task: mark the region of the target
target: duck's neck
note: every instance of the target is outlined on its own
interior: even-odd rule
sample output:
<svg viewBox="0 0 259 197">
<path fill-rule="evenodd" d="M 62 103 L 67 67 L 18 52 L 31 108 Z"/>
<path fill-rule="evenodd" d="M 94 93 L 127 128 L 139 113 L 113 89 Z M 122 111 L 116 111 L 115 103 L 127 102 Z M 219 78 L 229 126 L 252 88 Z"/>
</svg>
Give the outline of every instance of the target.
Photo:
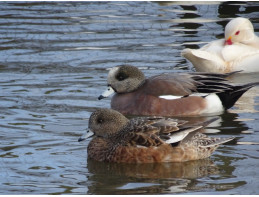
<svg viewBox="0 0 259 197">
<path fill-rule="evenodd" d="M 253 45 L 255 48 L 259 49 L 259 37 L 255 35 Z"/>
<path fill-rule="evenodd" d="M 109 141 L 113 143 L 115 145 L 126 145 L 129 141 L 132 135 L 132 133 L 130 127 L 130 120 L 129 122 L 125 124 L 124 128 L 120 130 L 121 131 L 108 137 Z"/>
<path fill-rule="evenodd" d="M 254 35 L 251 35 L 251 40 L 250 38 L 247 42 L 243 43 L 249 46 L 254 47 L 258 49 L 259 49 L 259 36 L 258 38 L 256 34 L 252 34 Z"/>
</svg>

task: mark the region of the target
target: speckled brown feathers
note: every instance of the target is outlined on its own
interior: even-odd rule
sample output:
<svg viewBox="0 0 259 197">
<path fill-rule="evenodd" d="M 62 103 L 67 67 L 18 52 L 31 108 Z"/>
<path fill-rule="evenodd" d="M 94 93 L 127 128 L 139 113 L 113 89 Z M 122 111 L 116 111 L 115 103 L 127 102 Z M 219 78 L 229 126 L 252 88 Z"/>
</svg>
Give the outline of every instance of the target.
<svg viewBox="0 0 259 197">
<path fill-rule="evenodd" d="M 88 146 L 88 157 L 95 160 L 111 162 L 138 163 L 169 162 L 182 162 L 192 160 L 196 160 L 209 157 L 216 148 L 221 144 L 233 139 L 231 138 L 222 139 L 218 138 L 210 138 L 198 131 L 210 122 L 193 126 L 185 126 L 186 121 L 178 121 L 174 119 L 158 117 L 154 117 L 134 118 L 130 120 L 126 119 L 123 115 L 116 111 L 109 109 L 99 109 L 90 116 L 89 127 L 95 135 L 94 137 Z M 100 116 L 103 119 L 100 121 Z"/>
<path fill-rule="evenodd" d="M 154 146 L 158 146 L 164 143 L 163 139 L 163 135 L 164 137 L 170 135 L 170 133 L 174 132 L 179 130 L 179 126 L 183 125 L 187 121 L 181 121 L 177 122 L 176 120 L 170 118 L 154 117 L 137 117 L 139 118 L 135 118 L 131 119 L 124 129 L 115 137 L 120 139 L 119 140 L 123 139 L 125 142 L 124 146 L 125 145 L 132 146 L 143 146 L 147 147 Z"/>
</svg>

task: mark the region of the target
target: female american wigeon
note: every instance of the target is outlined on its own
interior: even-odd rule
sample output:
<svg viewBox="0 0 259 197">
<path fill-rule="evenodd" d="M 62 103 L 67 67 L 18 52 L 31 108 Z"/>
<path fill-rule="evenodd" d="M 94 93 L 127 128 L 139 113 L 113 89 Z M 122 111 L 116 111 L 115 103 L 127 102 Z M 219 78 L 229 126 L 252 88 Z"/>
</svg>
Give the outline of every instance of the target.
<svg viewBox="0 0 259 197">
<path fill-rule="evenodd" d="M 108 89 L 98 98 L 101 99 L 107 97 L 112 94 L 115 93 L 111 101 L 111 108 L 116 110 L 125 115 L 149 115 L 172 116 L 189 116 L 207 114 L 218 113 L 233 106 L 236 101 L 241 97 L 243 93 L 258 83 L 254 83 L 238 86 L 230 85 L 224 78 L 234 73 L 225 74 L 205 73 L 169 73 L 157 75 L 149 78 L 145 78 L 144 73 L 136 67 L 128 65 L 123 65 L 112 68 L 109 72 L 107 81 L 108 83 Z"/>
<path fill-rule="evenodd" d="M 88 158 L 100 161 L 123 163 L 143 163 L 166 162 L 181 162 L 206 158 L 210 156 L 220 144 L 227 142 L 234 138 L 218 138 L 208 137 L 198 131 L 209 123 L 205 123 L 191 127 L 185 126 L 186 121 L 178 121 L 170 118 L 154 117 L 141 117 L 132 119 L 128 119 L 120 113 L 111 109 L 98 109 L 90 116 L 89 123 L 89 130 L 77 141 L 81 141 L 93 135 L 95 136 L 90 142 L 88 146 Z"/>
</svg>

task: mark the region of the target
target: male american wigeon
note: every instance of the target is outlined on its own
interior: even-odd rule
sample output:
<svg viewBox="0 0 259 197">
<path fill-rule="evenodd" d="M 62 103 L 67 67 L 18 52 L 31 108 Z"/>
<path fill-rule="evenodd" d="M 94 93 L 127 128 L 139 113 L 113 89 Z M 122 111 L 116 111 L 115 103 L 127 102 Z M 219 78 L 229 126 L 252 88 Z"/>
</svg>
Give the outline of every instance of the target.
<svg viewBox="0 0 259 197">
<path fill-rule="evenodd" d="M 111 108 L 116 110 L 125 115 L 149 115 L 172 116 L 189 116 L 207 114 L 218 113 L 233 106 L 235 103 L 242 95 L 246 91 L 259 83 L 251 83 L 244 85 L 237 86 L 231 85 L 224 78 L 234 73 L 225 74 L 207 73 L 166 73 L 146 78 L 141 70 L 136 67 L 128 65 L 123 65 L 112 68 L 109 72 L 107 81 L 108 83 L 108 89 L 98 98 L 101 99 L 107 97 L 112 94 L 115 93 L 111 101 Z"/>
<path fill-rule="evenodd" d="M 89 130 L 77 141 L 81 141 L 93 135 L 95 136 L 90 142 L 88 146 L 88 158 L 100 161 L 123 163 L 143 163 L 166 162 L 181 162 L 206 158 L 210 156 L 220 144 L 227 142 L 234 138 L 221 138 L 209 137 L 199 132 L 203 127 L 210 123 L 210 121 L 194 126 L 185 126 L 186 121 L 179 121 L 170 118 L 156 117 L 141 117 L 130 119 L 130 120 L 120 113 L 111 109 L 98 109 L 93 113 L 91 115 L 89 121 Z"/>
</svg>

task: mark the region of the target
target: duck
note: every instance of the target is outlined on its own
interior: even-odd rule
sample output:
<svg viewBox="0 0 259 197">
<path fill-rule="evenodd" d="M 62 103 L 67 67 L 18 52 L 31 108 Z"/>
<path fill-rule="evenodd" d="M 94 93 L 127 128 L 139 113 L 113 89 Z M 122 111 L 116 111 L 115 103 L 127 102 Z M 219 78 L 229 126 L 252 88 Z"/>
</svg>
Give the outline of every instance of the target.
<svg viewBox="0 0 259 197">
<path fill-rule="evenodd" d="M 213 41 L 210 42 L 199 49 L 193 49 L 187 48 L 181 51 L 181 55 L 192 63 L 194 67 L 197 72 L 208 72 L 225 73 L 237 71 L 241 71 L 244 73 L 259 72 L 259 68 L 258 64 L 259 60 L 259 37 L 255 34 L 253 26 L 249 19 L 241 17 L 237 17 L 229 21 L 225 28 L 225 38 Z"/>
<path fill-rule="evenodd" d="M 131 115 L 146 116 L 150 115 L 169 116 L 202 116 L 220 114 L 225 110 L 231 108 L 242 95 L 245 92 L 252 87 L 258 84 L 258 82 L 250 83 L 243 85 L 234 86 L 229 84 L 225 78 L 235 73 L 221 74 L 215 73 L 193 72 L 164 73 L 146 78 L 143 72 L 137 67 L 130 65 L 121 65 L 112 68 L 108 73 L 107 82 L 107 88 L 98 98 L 99 100 L 113 95 L 111 102 L 111 108 L 125 115 Z"/>
<path fill-rule="evenodd" d="M 234 139 L 233 137 L 223 138 L 213 137 L 209 137 L 199 131 L 212 122 L 216 120 L 214 119 L 191 126 L 186 126 L 187 121 L 161 117 L 137 117 L 130 119 L 127 118 L 122 114 L 115 110 L 104 108 L 99 108 L 91 114 L 88 125 L 89 129 L 77 140 L 80 142 L 93 136 L 92 140 L 89 143 L 87 149 L 88 159 L 104 162 L 127 163 L 152 163 L 175 162 L 182 162 L 207 158 L 214 152 L 219 145 L 230 141 Z"/>
</svg>

